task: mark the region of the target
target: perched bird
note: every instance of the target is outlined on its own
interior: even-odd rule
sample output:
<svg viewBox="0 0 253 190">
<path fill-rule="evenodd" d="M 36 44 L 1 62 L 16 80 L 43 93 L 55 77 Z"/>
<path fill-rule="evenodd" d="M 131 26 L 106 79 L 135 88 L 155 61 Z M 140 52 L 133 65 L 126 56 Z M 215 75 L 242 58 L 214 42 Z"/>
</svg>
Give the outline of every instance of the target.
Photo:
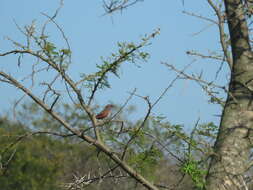
<svg viewBox="0 0 253 190">
<path fill-rule="evenodd" d="M 103 112 L 102 110 L 99 114 L 96 115 L 96 119 L 103 119 L 107 117 L 109 117 L 107 116 L 111 113 L 111 109 L 116 106 L 113 106 L 115 105 L 109 104 L 107 105 L 106 105 L 104 109 L 103 108 Z"/>
</svg>

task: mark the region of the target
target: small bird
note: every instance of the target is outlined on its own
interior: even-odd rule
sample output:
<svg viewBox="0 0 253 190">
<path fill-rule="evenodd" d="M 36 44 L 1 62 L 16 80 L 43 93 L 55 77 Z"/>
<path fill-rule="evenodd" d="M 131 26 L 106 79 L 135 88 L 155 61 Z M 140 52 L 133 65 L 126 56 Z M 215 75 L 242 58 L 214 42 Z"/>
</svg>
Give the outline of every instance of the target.
<svg viewBox="0 0 253 190">
<path fill-rule="evenodd" d="M 96 119 L 103 119 L 107 117 L 109 117 L 107 116 L 111 113 L 111 109 L 116 106 L 113 106 L 115 105 L 109 104 L 107 105 L 106 105 L 104 109 L 103 108 L 103 112 L 102 110 L 99 114 L 96 115 Z"/>
</svg>

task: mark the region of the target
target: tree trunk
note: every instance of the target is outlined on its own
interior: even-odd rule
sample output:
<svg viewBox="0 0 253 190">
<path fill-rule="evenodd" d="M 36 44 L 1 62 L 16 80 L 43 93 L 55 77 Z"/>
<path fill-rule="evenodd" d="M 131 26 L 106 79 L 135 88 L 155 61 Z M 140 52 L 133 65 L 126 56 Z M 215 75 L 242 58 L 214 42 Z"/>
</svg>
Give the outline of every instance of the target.
<svg viewBox="0 0 253 190">
<path fill-rule="evenodd" d="M 253 67 L 251 47 L 250 48 L 248 28 L 241 0 L 224 0 L 230 36 L 233 59 L 233 64 L 227 100 L 223 111 L 218 136 L 214 148 L 215 153 L 212 157 L 207 177 L 207 183 L 206 190 L 230 190 L 247 189 L 243 176 L 248 168 L 250 148 L 250 134 L 253 127 L 252 96 L 253 98 Z"/>
</svg>

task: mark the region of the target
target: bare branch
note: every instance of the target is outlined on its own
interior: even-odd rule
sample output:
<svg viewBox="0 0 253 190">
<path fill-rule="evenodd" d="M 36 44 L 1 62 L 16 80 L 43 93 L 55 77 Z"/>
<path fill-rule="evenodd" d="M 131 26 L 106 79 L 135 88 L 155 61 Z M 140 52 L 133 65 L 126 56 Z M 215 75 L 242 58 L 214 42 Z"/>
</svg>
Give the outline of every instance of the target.
<svg viewBox="0 0 253 190">
<path fill-rule="evenodd" d="M 224 61 L 224 58 L 222 56 L 216 55 L 206 55 L 193 51 L 188 51 L 185 53 L 192 56 L 196 56 L 204 59 L 213 59 L 221 61 Z"/>
<path fill-rule="evenodd" d="M 218 24 L 216 21 L 207 17 L 205 17 L 201 15 L 195 14 L 197 13 L 192 13 L 185 11 L 183 11 L 184 14 L 194 17 L 199 18 L 199 19 L 207 21 L 213 24 Z"/>
<path fill-rule="evenodd" d="M 233 62 L 232 58 L 229 51 L 229 47 L 226 40 L 227 36 L 224 29 L 225 17 L 225 13 L 222 13 L 221 8 L 223 2 L 220 2 L 220 3 L 217 7 L 212 0 L 207 0 L 209 4 L 213 9 L 217 16 L 218 20 L 218 24 L 220 41 L 222 48 L 223 51 L 226 58 L 226 60 L 231 70 L 232 70 Z"/>
<path fill-rule="evenodd" d="M 179 74 L 174 78 L 176 79 L 173 79 L 170 83 L 164 90 L 154 103 L 153 102 L 152 107 L 154 107 L 163 97 L 172 86 L 173 86 L 177 79 L 178 80 L 180 76 L 180 74 Z M 183 70 L 183 73 L 190 65 L 190 64 L 186 66 L 185 66 Z"/>
<path fill-rule="evenodd" d="M 128 7 L 132 6 L 137 3 L 142 1 L 144 0 L 108 0 L 110 1 L 103 0 L 103 6 L 106 13 L 103 15 L 108 14 L 110 14 L 117 11 L 123 11 L 123 10 L 128 8 Z"/>
<path fill-rule="evenodd" d="M 134 134 L 133 134 L 125 145 L 123 152 L 121 156 L 122 161 L 125 157 L 127 150 L 129 146 L 132 142 L 138 135 L 140 131 L 145 125 L 147 121 L 149 116 L 150 116 L 152 108 L 152 105 L 149 99 L 149 97 L 145 97 L 135 94 L 135 96 L 141 97 L 145 102 L 146 100 L 147 106 L 148 104 L 148 109 L 146 114 L 142 122 L 136 130 L 135 128 Z"/>
<path fill-rule="evenodd" d="M 124 61 L 132 54 L 136 51 L 137 51 L 146 45 L 147 45 L 148 41 L 152 38 L 153 38 L 160 33 L 160 29 L 158 29 L 155 31 L 142 41 L 139 45 L 135 46 L 134 46 L 127 52 L 126 52 L 118 57 L 113 63 L 111 63 L 109 67 L 104 70 L 99 78 L 95 83 L 90 96 L 89 98 L 88 105 L 90 105 L 94 97 L 96 92 L 97 92 L 98 88 L 102 81 L 104 79 L 108 72 L 109 72 L 115 67 L 119 64 Z"/>
<path fill-rule="evenodd" d="M 186 79 L 192 80 L 206 85 L 211 86 L 224 90 L 226 93 L 227 91 L 225 86 L 221 86 L 213 83 L 214 82 L 208 82 L 204 80 L 199 77 L 192 76 L 185 73 L 183 70 L 181 71 L 177 69 L 172 65 L 164 62 L 161 63 L 165 65 L 169 68 L 182 76 Z"/>
<path fill-rule="evenodd" d="M 103 152 L 116 163 L 133 178 L 144 186 L 149 189 L 155 190 L 159 190 L 155 186 L 138 173 L 129 166 L 128 165 L 128 164 L 124 162 L 111 150 L 100 141 L 99 141 L 81 133 L 80 131 L 76 130 L 59 115 L 53 111 L 45 104 L 28 89 L 26 88 L 11 76 L 1 71 L 0 70 L 0 75 L 8 80 L 15 86 L 21 90 L 26 94 L 32 99 L 41 107 L 47 112 L 56 120 L 65 127 L 68 131 L 94 146 L 98 148 L 99 150 Z"/>
<path fill-rule="evenodd" d="M 100 134 L 99 136 L 99 132 L 96 128 L 97 124 L 97 121 L 94 115 L 90 109 L 89 106 L 86 105 L 81 93 L 81 91 L 76 87 L 75 83 L 58 65 L 46 58 L 40 54 L 32 51 L 33 50 L 13 50 L 8 52 L 0 54 L 0 56 L 4 56 L 12 54 L 18 54 L 16 53 L 23 54 L 29 54 L 38 58 L 43 61 L 49 65 L 56 71 L 60 74 L 65 81 L 72 89 L 75 93 L 79 101 L 81 106 L 86 112 L 91 120 L 95 131 L 96 137 L 99 141 L 101 141 Z"/>
</svg>

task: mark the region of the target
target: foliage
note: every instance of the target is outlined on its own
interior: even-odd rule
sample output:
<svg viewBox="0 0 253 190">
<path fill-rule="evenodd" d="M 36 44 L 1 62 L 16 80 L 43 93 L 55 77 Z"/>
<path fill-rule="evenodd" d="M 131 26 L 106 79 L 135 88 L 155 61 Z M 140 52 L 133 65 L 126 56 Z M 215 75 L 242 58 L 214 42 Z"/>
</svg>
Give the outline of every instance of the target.
<svg viewBox="0 0 253 190">
<path fill-rule="evenodd" d="M 145 62 L 147 61 L 149 57 L 149 53 L 145 52 L 140 49 L 148 45 L 150 38 L 154 38 L 158 33 L 159 35 L 159 29 L 153 33 L 149 36 L 147 36 L 143 37 L 140 43 L 136 44 L 132 42 L 129 43 L 125 42 L 119 42 L 117 43 L 118 47 L 118 51 L 116 53 L 112 53 L 108 58 L 101 57 L 102 64 L 101 65 L 97 64 L 96 66 L 98 70 L 97 72 L 90 74 L 81 74 L 81 82 L 82 80 L 84 86 L 90 90 L 93 93 L 98 89 L 110 88 L 110 85 L 108 81 L 108 74 L 112 73 L 113 74 L 118 77 L 119 77 L 119 75 L 118 71 L 122 63 L 127 62 L 136 64 L 140 62 Z"/>
<path fill-rule="evenodd" d="M 201 169 L 199 162 L 193 159 L 191 155 L 189 155 L 188 158 L 188 160 L 182 165 L 181 170 L 184 173 L 189 175 L 194 183 L 196 187 L 196 188 L 201 190 L 204 189 L 205 185 L 205 177 L 207 173 L 207 170 Z"/>
<path fill-rule="evenodd" d="M 20 125 L 16 124 L 10 124 L 5 121 L 1 124 L 1 135 L 0 142 L 1 156 L 1 160 L 0 160 L 4 167 L 0 179 L 1 189 L 10 190 L 16 190 L 24 189 L 35 190 L 39 189 L 43 190 L 54 189 L 56 190 L 61 188 L 55 182 L 60 174 L 60 164 L 63 157 L 59 152 L 54 152 L 53 149 L 56 151 L 61 144 L 58 142 L 53 141 L 49 138 L 45 136 L 39 136 L 35 139 L 32 137 L 27 138 L 24 140 L 17 146 L 10 147 L 9 145 L 22 134 L 29 131 Z M 7 166 L 5 163 L 10 159 L 11 159 Z M 12 153 L 14 155 L 11 160 Z"/>
<path fill-rule="evenodd" d="M 160 161 L 161 162 L 162 157 L 162 153 L 160 149 L 157 148 L 152 146 L 149 150 L 145 150 L 142 152 L 137 153 L 139 154 L 130 153 L 128 161 L 128 163 L 132 166 L 137 169 L 137 171 L 141 173 L 142 175 L 146 177 L 150 180 L 154 180 L 159 176 L 155 176 L 153 172 L 151 172 L 157 169 L 157 166 Z"/>
<path fill-rule="evenodd" d="M 99 152 L 95 149 L 80 143 L 76 138 L 71 137 L 67 138 L 51 137 L 43 135 L 38 135 L 34 136 L 28 135 L 27 137 L 4 153 L 1 154 L 3 164 L 8 159 L 13 151 L 17 150 L 6 172 L 1 178 L 3 184 L 5 184 L 6 189 L 11 188 L 13 184 L 22 184 L 25 188 L 32 189 L 49 189 L 52 187 L 55 189 L 60 188 L 60 185 L 73 180 L 73 174 L 80 176 L 93 175 L 98 176 L 110 167 L 114 168 L 114 163 L 103 154 Z M 195 159 L 202 160 L 206 159 L 205 155 L 197 154 L 200 151 L 194 147 L 199 146 L 197 142 L 193 141 L 188 134 L 184 132 L 181 125 L 172 125 L 160 116 L 156 117 L 152 116 L 148 120 L 143 129 L 132 142 L 127 149 L 125 159 L 127 163 L 148 179 L 154 181 L 160 181 L 163 174 L 158 171 L 162 168 L 169 167 L 180 164 L 182 169 L 177 168 L 178 172 L 184 173 L 190 176 L 194 184 L 199 187 L 204 184 L 202 180 L 205 175 L 204 169 L 199 169 L 204 165 Z M 2 136 L 7 138 L 0 138 L 1 142 L 1 149 L 5 148 L 11 143 L 16 142 L 17 137 L 22 135 L 31 133 L 35 130 L 40 129 L 52 129 L 56 132 L 62 132 L 61 127 L 55 124 L 52 119 L 38 109 L 36 104 L 24 105 L 22 110 L 18 113 L 17 117 L 25 119 L 29 116 L 30 122 L 30 126 L 26 127 L 19 124 L 14 124 L 4 121 L 0 128 Z M 135 123 L 126 121 L 123 129 L 119 134 L 119 125 L 113 122 L 105 126 L 101 130 L 104 141 L 112 147 L 115 152 L 119 153 L 124 151 L 126 144 L 136 132 L 136 128 L 143 122 L 139 121 Z M 81 123 L 86 123 L 86 116 L 82 114 L 77 114 L 76 110 L 68 105 L 58 106 L 58 112 L 64 114 L 66 108 L 69 112 L 63 116 L 71 123 L 80 123 L 81 130 Z M 192 156 L 188 157 L 188 161 L 181 163 L 181 161 L 188 151 L 187 146 L 194 144 L 192 148 Z M 211 124 L 207 125 L 199 125 L 199 132 L 206 135 L 206 131 L 210 131 Z M 126 186 L 127 181 L 121 181 L 127 189 L 135 183 L 130 183 Z M 113 180 L 108 179 L 102 182 L 117 185 Z M 96 187 L 94 183 L 90 185 L 91 189 Z M 113 173 L 120 175 L 119 170 L 117 170 Z M 47 186 L 40 185 L 45 182 Z M 6 180 L 12 177 L 12 181 Z M 199 137 L 197 134 L 195 139 Z"/>
</svg>

